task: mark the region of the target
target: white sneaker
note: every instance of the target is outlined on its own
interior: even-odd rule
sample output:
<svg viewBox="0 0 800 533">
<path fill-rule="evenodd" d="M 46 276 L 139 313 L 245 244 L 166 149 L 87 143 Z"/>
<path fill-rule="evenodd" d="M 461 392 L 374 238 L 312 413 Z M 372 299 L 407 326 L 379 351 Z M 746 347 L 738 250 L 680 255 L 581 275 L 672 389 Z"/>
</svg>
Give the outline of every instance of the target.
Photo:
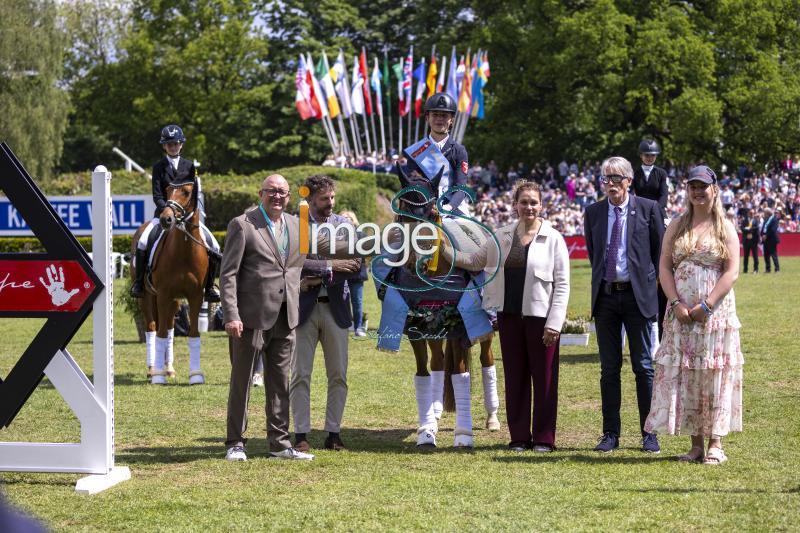
<svg viewBox="0 0 800 533">
<path fill-rule="evenodd" d="M 229 461 L 247 461 L 247 457 L 243 446 L 233 446 L 229 448 L 228 447 L 225 459 Z"/>
<path fill-rule="evenodd" d="M 436 447 L 436 435 L 432 428 L 422 427 L 417 430 L 417 447 Z"/>
<path fill-rule="evenodd" d="M 298 451 L 294 448 L 290 447 L 280 452 L 269 452 L 269 458 L 291 460 L 314 460 L 314 455 Z"/>
<path fill-rule="evenodd" d="M 255 387 L 263 387 L 264 385 L 264 378 L 262 373 L 254 373 L 253 375 L 252 382 L 252 386 Z"/>
<path fill-rule="evenodd" d="M 359 327 L 356 331 L 355 333 L 355 337 L 365 337 L 368 335 L 367 334 L 363 327 Z"/>
</svg>

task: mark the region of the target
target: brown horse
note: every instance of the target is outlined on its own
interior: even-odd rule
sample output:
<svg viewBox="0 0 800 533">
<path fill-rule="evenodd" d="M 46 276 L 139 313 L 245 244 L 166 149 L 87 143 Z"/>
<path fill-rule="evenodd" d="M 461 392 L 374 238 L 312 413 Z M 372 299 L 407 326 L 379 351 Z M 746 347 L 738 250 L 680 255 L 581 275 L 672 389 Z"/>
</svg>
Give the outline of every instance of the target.
<svg viewBox="0 0 800 533">
<path fill-rule="evenodd" d="M 456 413 L 455 446 L 472 447 L 472 427 L 469 399 L 470 342 L 464 330 L 456 324 L 461 320 L 454 308 L 469 280 L 469 274 L 459 269 L 450 272 L 451 265 L 440 256 L 436 266 L 425 273 L 431 281 L 444 284 L 443 288 L 419 292 L 414 305 L 408 301 L 412 308 L 412 317 L 406 324 L 406 332 L 414 353 L 417 367 L 415 381 L 420 419 L 417 444 L 422 447 L 435 446 L 435 436 L 439 424 L 430 421 L 430 413 L 426 413 L 428 393 L 432 399 L 433 415 L 437 420 L 441 415 L 442 409 Z M 431 181 L 415 173 L 408 176 L 401 171 L 401 187 L 415 186 L 427 191 L 425 195 L 412 191 L 399 198 L 402 209 L 426 220 L 435 220 L 438 215 L 434 207 L 441 173 Z M 497 415 L 498 403 L 494 359 L 491 349 L 492 333 L 480 339 L 484 400 L 487 411 L 486 427 L 492 430 L 500 429 Z M 412 287 L 421 285 L 415 270 L 417 259 L 412 251 L 408 263 L 398 273 L 397 283 L 401 286 Z M 425 322 L 435 324 L 433 331 L 417 333 Z M 415 222 L 408 217 L 398 216 L 398 222 Z M 421 315 L 422 320 L 414 321 L 413 314 Z M 428 348 L 431 352 L 430 367 L 428 371 Z M 441 319 L 444 314 L 450 318 Z M 455 390 L 456 383 L 461 390 Z"/>
<path fill-rule="evenodd" d="M 146 281 L 146 294 L 140 301 L 140 308 L 144 317 L 147 331 L 148 373 L 153 384 L 165 384 L 167 377 L 174 377 L 175 373 L 172 365 L 174 317 L 179 307 L 179 298 L 188 300 L 190 324 L 188 339 L 190 358 L 189 384 L 202 384 L 206 381 L 200 367 L 200 341 L 198 320 L 204 294 L 204 286 L 208 272 L 208 254 L 200 230 L 200 215 L 197 209 L 197 197 L 194 181 L 170 185 L 167 189 L 167 204 L 159 218 L 159 224 L 164 231 L 155 249 L 150 279 Z M 133 240 L 133 256 L 140 235 L 147 223 L 138 228 Z M 146 265 L 132 265 L 131 274 L 135 278 L 135 269 Z"/>
</svg>

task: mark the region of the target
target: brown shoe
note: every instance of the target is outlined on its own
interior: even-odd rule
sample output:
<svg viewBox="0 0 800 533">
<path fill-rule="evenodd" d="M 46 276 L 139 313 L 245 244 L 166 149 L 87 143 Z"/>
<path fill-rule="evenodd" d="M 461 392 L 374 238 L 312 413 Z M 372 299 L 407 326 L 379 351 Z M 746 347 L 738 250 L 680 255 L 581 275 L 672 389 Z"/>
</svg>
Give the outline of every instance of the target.
<svg viewBox="0 0 800 533">
<path fill-rule="evenodd" d="M 302 440 L 295 443 L 294 448 L 296 450 L 303 453 L 307 453 L 311 450 L 310 445 L 307 440 Z"/>
<path fill-rule="evenodd" d="M 346 450 L 346 448 L 340 437 L 338 435 L 334 436 L 330 435 L 325 439 L 324 448 L 329 450 L 340 451 Z"/>
</svg>

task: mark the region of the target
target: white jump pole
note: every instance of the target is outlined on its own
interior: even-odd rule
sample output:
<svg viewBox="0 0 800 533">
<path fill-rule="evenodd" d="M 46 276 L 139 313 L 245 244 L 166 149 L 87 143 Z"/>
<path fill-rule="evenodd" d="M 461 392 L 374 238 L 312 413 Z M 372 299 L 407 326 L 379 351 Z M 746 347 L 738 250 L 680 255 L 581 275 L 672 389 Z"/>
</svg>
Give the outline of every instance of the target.
<svg viewBox="0 0 800 533">
<path fill-rule="evenodd" d="M 81 427 L 81 443 L 46 443 L 8 442 L 0 443 L 0 471 L 80 473 L 92 474 L 78 480 L 75 488 L 78 493 L 95 494 L 130 478 L 129 467 L 114 466 L 114 387 L 113 348 L 113 266 L 111 260 L 112 207 L 110 189 L 111 174 L 102 166 L 98 166 L 92 175 L 93 270 L 106 287 L 93 304 L 93 358 L 94 384 L 89 380 L 67 350 L 59 350 L 45 369 L 45 373 L 79 420 Z"/>
</svg>

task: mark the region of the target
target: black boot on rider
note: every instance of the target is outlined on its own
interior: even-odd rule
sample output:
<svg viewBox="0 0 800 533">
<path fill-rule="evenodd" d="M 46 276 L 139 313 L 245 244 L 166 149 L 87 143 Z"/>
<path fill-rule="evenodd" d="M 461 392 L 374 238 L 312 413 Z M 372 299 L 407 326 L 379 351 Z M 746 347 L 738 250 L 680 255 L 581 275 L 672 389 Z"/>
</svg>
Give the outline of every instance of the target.
<svg viewBox="0 0 800 533">
<path fill-rule="evenodd" d="M 213 303 L 220 302 L 220 295 L 214 286 L 214 281 L 219 269 L 220 259 L 217 253 L 209 252 L 208 263 L 208 270 L 205 287 L 204 298 L 206 302 Z"/>
<path fill-rule="evenodd" d="M 130 291 L 131 298 L 141 298 L 145 295 L 144 284 L 145 273 L 147 268 L 147 254 L 146 250 L 139 250 L 137 247 L 135 258 L 135 269 L 136 277 L 132 284 Z"/>
</svg>

